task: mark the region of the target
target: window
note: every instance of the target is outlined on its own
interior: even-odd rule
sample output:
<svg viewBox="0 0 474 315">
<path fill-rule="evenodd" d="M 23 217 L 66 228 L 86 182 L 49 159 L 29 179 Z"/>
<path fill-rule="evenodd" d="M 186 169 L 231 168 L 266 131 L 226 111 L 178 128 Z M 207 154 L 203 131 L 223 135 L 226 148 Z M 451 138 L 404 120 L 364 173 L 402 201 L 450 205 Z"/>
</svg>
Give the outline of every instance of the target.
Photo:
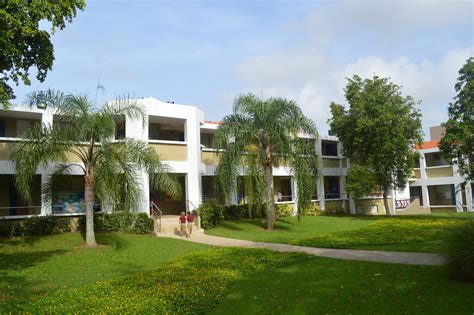
<svg viewBox="0 0 474 315">
<path fill-rule="evenodd" d="M 440 152 L 435 152 L 433 153 L 426 153 L 425 156 L 426 163 L 426 167 L 431 167 L 448 165 L 450 164 L 446 161 L 442 159 Z"/>
<path fill-rule="evenodd" d="M 335 176 L 325 176 L 324 179 L 325 199 L 336 199 L 340 198 L 340 190 L 339 177 Z"/>
<path fill-rule="evenodd" d="M 5 137 L 5 120 L 0 120 L 0 137 Z"/>
<path fill-rule="evenodd" d="M 327 141 L 323 140 L 321 144 L 322 154 L 322 155 L 327 156 L 338 156 L 337 142 L 333 141 Z"/>
<path fill-rule="evenodd" d="M 123 139 L 124 139 L 126 135 L 125 126 L 125 122 L 119 122 L 121 123 L 117 123 L 116 127 L 115 138 L 116 140 Z"/>
<path fill-rule="evenodd" d="M 201 145 L 202 145 L 206 148 L 212 148 L 213 134 L 205 133 L 201 133 L 200 136 L 200 141 Z"/>
<path fill-rule="evenodd" d="M 213 182 L 213 177 L 211 176 L 202 176 L 201 181 L 202 179 L 202 199 L 205 200 L 210 200 L 214 199 L 213 188 L 212 184 Z"/>
</svg>

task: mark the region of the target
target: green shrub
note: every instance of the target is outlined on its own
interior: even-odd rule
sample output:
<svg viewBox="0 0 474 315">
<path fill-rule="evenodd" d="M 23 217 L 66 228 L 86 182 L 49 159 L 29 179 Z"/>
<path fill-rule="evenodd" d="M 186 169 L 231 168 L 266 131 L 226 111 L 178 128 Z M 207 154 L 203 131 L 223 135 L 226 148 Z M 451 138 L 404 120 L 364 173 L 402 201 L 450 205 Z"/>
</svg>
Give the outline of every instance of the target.
<svg viewBox="0 0 474 315">
<path fill-rule="evenodd" d="M 224 206 L 216 204 L 210 203 L 204 203 L 199 206 L 199 211 L 201 223 L 201 227 L 204 229 L 210 229 L 214 227 L 220 223 L 224 218 Z"/>
<path fill-rule="evenodd" d="M 275 207 L 275 214 L 277 218 L 284 217 L 293 216 L 294 214 L 294 209 L 292 205 L 288 204 L 276 204 Z"/>
<path fill-rule="evenodd" d="M 94 230 L 101 232 L 118 232 L 123 231 L 138 234 L 146 234 L 152 232 L 154 228 L 153 220 L 145 213 L 140 213 L 125 211 L 115 211 L 111 213 L 98 213 L 94 214 Z M 80 220 L 79 224 L 82 231 L 85 231 L 85 215 Z"/>
<path fill-rule="evenodd" d="M 0 220 L 0 236 L 8 237 L 17 236 L 34 236 L 56 234 L 71 231 L 71 217 L 64 218 L 49 216 L 37 216 L 31 218 L 7 220 L 5 219 Z"/>
<path fill-rule="evenodd" d="M 129 228 L 128 232 L 136 234 L 147 234 L 154 230 L 154 221 L 145 213 L 139 213 L 136 217 L 134 222 L 130 229 Z"/>
<path fill-rule="evenodd" d="M 251 219 L 260 218 L 264 217 L 265 209 L 265 204 L 256 205 L 246 204 L 241 205 L 233 205 L 225 206 L 223 212 L 225 220 L 232 220 Z"/>
<path fill-rule="evenodd" d="M 447 267 L 449 275 L 454 279 L 469 282 L 474 282 L 474 220 L 468 219 L 465 223 L 450 231 L 447 237 L 447 250 L 446 254 L 447 262 Z"/>
<path fill-rule="evenodd" d="M 311 204 L 308 208 L 304 210 L 302 214 L 306 216 L 316 216 L 321 215 L 321 213 L 320 206 L 316 204 Z"/>
</svg>

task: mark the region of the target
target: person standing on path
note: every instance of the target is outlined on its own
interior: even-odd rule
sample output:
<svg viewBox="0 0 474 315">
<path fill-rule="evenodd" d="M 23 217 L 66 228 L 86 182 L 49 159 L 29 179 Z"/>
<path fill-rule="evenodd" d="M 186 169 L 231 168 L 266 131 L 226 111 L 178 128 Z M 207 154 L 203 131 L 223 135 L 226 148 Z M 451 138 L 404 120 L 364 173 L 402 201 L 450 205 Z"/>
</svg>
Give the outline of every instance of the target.
<svg viewBox="0 0 474 315">
<path fill-rule="evenodd" d="M 183 232 L 187 238 L 188 236 L 186 226 L 187 218 L 185 214 L 185 212 L 181 212 L 179 219 L 180 232 L 180 236 L 183 236 Z"/>
<path fill-rule="evenodd" d="M 194 219 L 194 215 L 195 211 L 191 212 L 193 213 L 189 212 L 188 211 L 187 220 L 187 236 L 190 237 L 192 233 L 193 223 Z"/>
</svg>

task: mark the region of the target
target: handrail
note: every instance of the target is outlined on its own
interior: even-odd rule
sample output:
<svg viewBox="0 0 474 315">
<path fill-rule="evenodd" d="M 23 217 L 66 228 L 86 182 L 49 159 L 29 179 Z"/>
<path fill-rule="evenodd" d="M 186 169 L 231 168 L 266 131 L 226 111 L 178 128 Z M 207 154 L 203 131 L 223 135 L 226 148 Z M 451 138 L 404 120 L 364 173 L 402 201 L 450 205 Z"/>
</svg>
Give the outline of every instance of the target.
<svg viewBox="0 0 474 315">
<path fill-rule="evenodd" d="M 186 200 L 186 207 L 188 211 L 189 212 L 190 212 L 189 205 L 191 205 L 195 208 L 192 210 L 196 210 L 197 216 L 196 221 L 197 229 L 199 230 L 201 229 L 200 218 L 199 208 L 189 200 Z"/>
<path fill-rule="evenodd" d="M 161 232 L 162 228 L 162 216 L 163 214 L 160 208 L 152 201 L 151 200 L 152 210 L 155 214 L 156 210 L 157 210 L 159 214 L 158 218 L 159 220 L 159 232 Z"/>
</svg>

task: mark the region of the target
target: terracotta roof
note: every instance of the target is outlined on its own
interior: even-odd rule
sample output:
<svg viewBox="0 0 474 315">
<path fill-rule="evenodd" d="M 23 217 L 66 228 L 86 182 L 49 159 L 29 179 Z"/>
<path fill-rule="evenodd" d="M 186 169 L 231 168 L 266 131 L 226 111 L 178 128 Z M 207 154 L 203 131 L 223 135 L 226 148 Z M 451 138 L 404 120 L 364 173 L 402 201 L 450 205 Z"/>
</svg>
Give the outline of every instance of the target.
<svg viewBox="0 0 474 315">
<path fill-rule="evenodd" d="M 204 123 L 213 124 L 222 124 L 222 122 L 210 121 L 204 121 Z"/>
<path fill-rule="evenodd" d="M 431 140 L 433 141 L 429 141 L 422 143 L 419 147 L 417 144 L 416 149 L 428 149 L 437 148 L 439 143 L 439 140 Z"/>
</svg>

